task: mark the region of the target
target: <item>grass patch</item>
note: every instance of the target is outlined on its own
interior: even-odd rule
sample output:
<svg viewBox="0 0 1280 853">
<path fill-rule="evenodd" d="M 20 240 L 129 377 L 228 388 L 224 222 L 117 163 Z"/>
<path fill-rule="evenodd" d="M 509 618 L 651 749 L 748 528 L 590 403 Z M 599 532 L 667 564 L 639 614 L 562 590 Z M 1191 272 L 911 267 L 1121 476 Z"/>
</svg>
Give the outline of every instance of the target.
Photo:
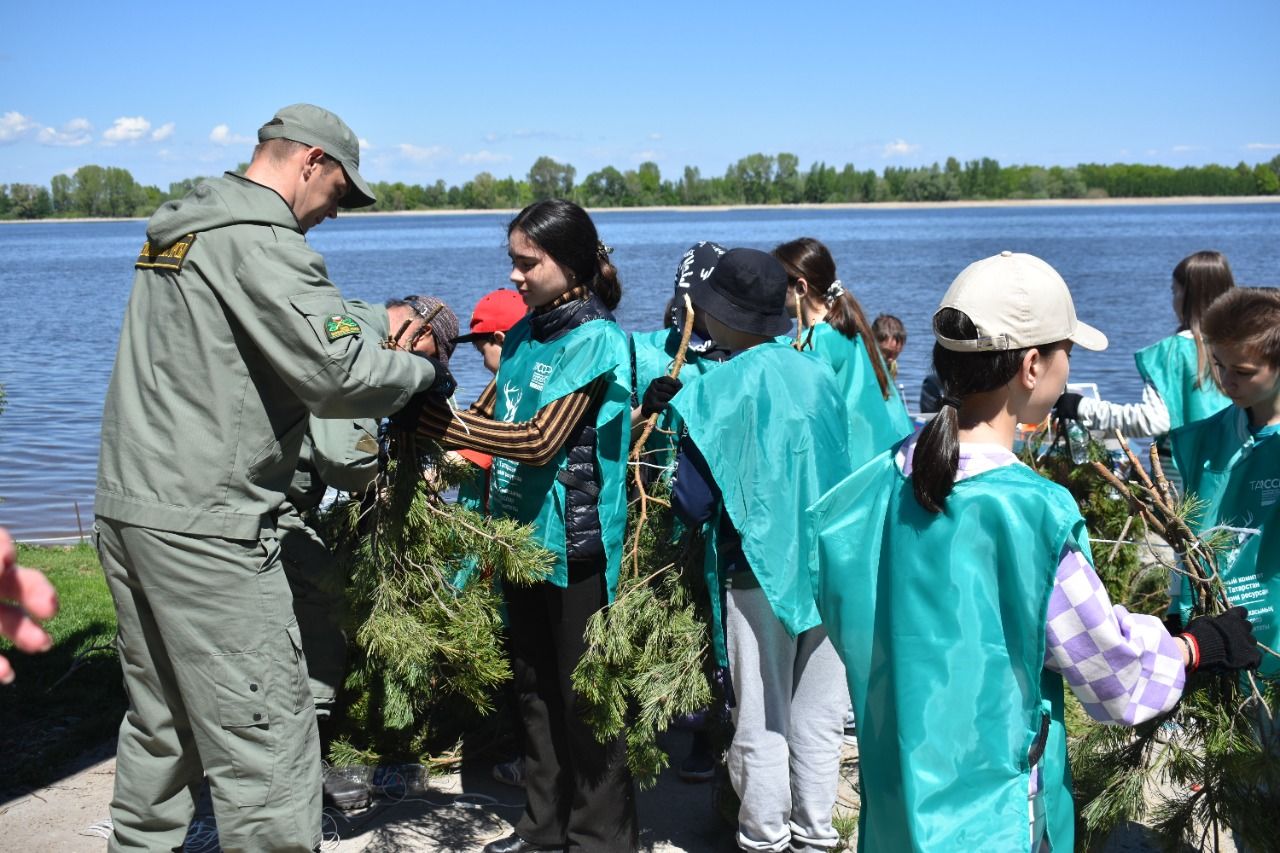
<svg viewBox="0 0 1280 853">
<path fill-rule="evenodd" d="M 123 717 L 126 701 L 114 645 L 116 622 L 113 603 L 93 548 L 86 544 L 65 548 L 18 545 L 19 564 L 44 571 L 60 594 L 60 613 L 45 626 L 54 638 L 54 646 L 47 654 L 29 655 L 14 651 L 10 642 L 0 639 L 0 648 L 13 664 L 17 682 L 0 690 L 0 789 L 42 786 L 58 777 L 61 767 L 87 750 L 114 736 Z"/>
</svg>

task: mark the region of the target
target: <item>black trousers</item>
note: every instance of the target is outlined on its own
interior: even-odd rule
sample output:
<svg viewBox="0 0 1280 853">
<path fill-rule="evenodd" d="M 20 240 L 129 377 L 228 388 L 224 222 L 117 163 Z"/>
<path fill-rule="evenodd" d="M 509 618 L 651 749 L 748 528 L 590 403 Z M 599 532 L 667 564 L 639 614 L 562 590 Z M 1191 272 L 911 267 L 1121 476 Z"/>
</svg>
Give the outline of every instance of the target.
<svg viewBox="0 0 1280 853">
<path fill-rule="evenodd" d="M 637 850 L 638 833 L 633 782 L 626 765 L 625 738 L 601 745 L 581 712 L 571 681 L 572 671 L 585 650 L 584 631 L 589 617 L 608 603 L 603 565 L 571 566 L 568 586 L 564 589 L 545 582 L 528 588 L 504 583 L 514 679 L 520 687 L 520 716 L 523 724 L 527 805 L 514 830 L 525 840 L 544 846 L 566 845 L 582 853 L 626 853 Z"/>
</svg>

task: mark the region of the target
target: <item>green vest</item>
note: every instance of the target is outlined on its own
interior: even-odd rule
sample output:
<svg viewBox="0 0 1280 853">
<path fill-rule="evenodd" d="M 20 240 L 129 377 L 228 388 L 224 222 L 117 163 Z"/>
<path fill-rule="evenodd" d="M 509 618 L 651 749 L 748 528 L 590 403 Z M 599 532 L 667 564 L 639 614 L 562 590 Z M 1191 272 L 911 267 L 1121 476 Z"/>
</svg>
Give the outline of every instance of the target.
<svg viewBox="0 0 1280 853">
<path fill-rule="evenodd" d="M 843 393 L 848 427 L 848 444 L 854 470 L 914 431 L 906 409 L 893 382 L 889 381 L 890 397 L 886 400 L 881 393 L 871 358 L 861 338 L 849 339 L 824 321 L 812 326 L 812 335 L 806 335 L 806 342 L 814 354 L 831 366 Z"/>
<path fill-rule="evenodd" d="M 1198 374 L 1197 352 L 1194 339 L 1175 333 L 1137 352 L 1134 357 L 1139 371 L 1146 383 L 1155 388 L 1168 408 L 1170 419 L 1170 431 L 1182 426 L 1207 417 L 1230 405 L 1230 401 L 1220 390 L 1211 377 L 1206 377 L 1197 388 Z"/>
<path fill-rule="evenodd" d="M 610 601 L 616 588 L 626 523 L 626 477 L 629 430 L 630 390 L 626 379 L 628 356 L 626 336 L 612 320 L 592 320 L 550 342 L 542 343 L 532 339 L 527 318 L 507 332 L 497 377 L 495 419 L 508 422 L 529 421 L 540 409 L 606 375 L 609 380 L 605 397 L 597 411 L 595 426 L 597 432 L 596 461 L 601 480 L 598 509 L 607 564 L 606 574 Z M 562 447 L 548 464 L 535 466 L 496 456 L 491 470 L 489 513 L 533 525 L 538 542 L 556 557 L 549 582 L 561 587 L 567 586 L 565 523 L 565 486 L 556 476 L 567 467 L 568 451 Z"/>
<path fill-rule="evenodd" d="M 1280 603 L 1280 521 L 1276 521 L 1280 492 L 1280 427 L 1268 427 L 1255 434 L 1249 431 L 1247 411 L 1234 405 L 1210 417 L 1183 427 L 1170 435 L 1173 456 L 1187 493 L 1196 495 L 1203 504 L 1191 520 L 1193 529 L 1199 534 L 1219 524 L 1241 529 L 1231 532 L 1231 545 L 1218 555 L 1218 567 L 1231 603 L 1248 608 L 1257 641 L 1273 649 L 1280 648 L 1280 622 L 1274 610 Z M 1186 620 L 1190 614 L 1192 598 L 1190 583 L 1183 578 L 1180 599 L 1176 604 Z M 1261 673 L 1271 678 L 1280 677 L 1280 662 L 1264 653 Z"/>
<path fill-rule="evenodd" d="M 741 537 L 743 554 L 778 618 L 793 636 L 820 623 L 802 550 L 806 507 L 851 471 L 843 422 L 843 406 L 833 374 L 819 359 L 771 341 L 751 348 L 717 367 L 713 379 L 690 382 L 670 402 L 687 426 L 690 438 L 704 457 L 723 496 L 723 508 Z M 708 589 L 720 590 L 718 570 L 713 563 L 707 566 Z M 718 611 L 720 597 L 713 592 L 713 611 Z"/>
<path fill-rule="evenodd" d="M 681 332 L 675 328 L 643 333 L 633 333 L 629 336 L 633 369 L 633 385 L 637 399 L 642 399 L 645 391 L 654 379 L 668 374 L 679 349 Z M 683 423 L 673 409 L 669 407 L 658 417 L 655 427 L 646 444 L 641 461 L 651 465 L 668 467 L 674 464 L 675 453 Z M 687 383 L 718 366 L 721 362 L 702 358 L 697 352 L 688 352 L 680 376 L 682 382 Z"/>
<path fill-rule="evenodd" d="M 1090 555 L 1083 521 L 1069 492 L 1020 465 L 1007 466 L 957 482 L 940 515 L 923 509 L 890 451 L 874 459 L 826 495 L 810 510 L 809 562 L 821 617 L 845 665 L 859 731 L 862 804 L 859 835 L 860 851 L 1005 851 L 1028 850 L 1030 754 L 1048 725 L 1040 767 L 1048 836 L 1055 852 L 1073 850 L 1073 813 L 1063 720 L 1061 676 L 1044 670 L 1047 608 L 1062 550 L 1070 546 Z"/>
</svg>

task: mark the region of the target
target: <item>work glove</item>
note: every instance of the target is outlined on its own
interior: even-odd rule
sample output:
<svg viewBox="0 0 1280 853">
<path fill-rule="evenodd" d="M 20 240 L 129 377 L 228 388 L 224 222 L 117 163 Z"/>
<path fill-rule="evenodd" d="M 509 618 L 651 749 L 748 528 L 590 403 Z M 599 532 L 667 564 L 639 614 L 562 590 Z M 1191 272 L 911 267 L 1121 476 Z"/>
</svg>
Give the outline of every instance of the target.
<svg viewBox="0 0 1280 853">
<path fill-rule="evenodd" d="M 452 397 L 457 388 L 457 383 L 446 363 L 429 356 L 421 356 L 431 363 L 435 372 L 435 379 L 432 385 L 423 393 L 436 400 L 447 400 Z"/>
<path fill-rule="evenodd" d="M 415 356 L 424 358 L 432 364 L 435 374 L 434 383 L 425 390 L 415 393 L 403 407 L 389 417 L 392 427 L 404 431 L 416 432 L 421 413 L 425 408 L 432 405 L 446 405 L 456 389 L 457 384 L 447 365 L 432 357 L 418 354 Z"/>
<path fill-rule="evenodd" d="M 1079 407 L 1083 396 L 1077 393 L 1065 392 L 1056 401 L 1053 408 L 1053 414 L 1056 419 L 1065 420 L 1079 420 Z"/>
<path fill-rule="evenodd" d="M 1213 672 L 1233 671 L 1243 669 L 1255 669 L 1261 664 L 1261 654 L 1254 637 L 1252 625 L 1246 616 L 1247 612 L 1244 607 L 1234 607 L 1217 616 L 1196 618 L 1189 623 L 1183 635 L 1193 639 L 1199 653 L 1195 669 Z"/>
<path fill-rule="evenodd" d="M 1184 624 L 1182 618 L 1181 613 L 1177 612 L 1166 613 L 1162 620 L 1162 624 L 1171 635 L 1176 635 L 1182 633 L 1184 629 Z"/>
<path fill-rule="evenodd" d="M 660 376 L 652 381 L 646 389 L 641 404 L 641 414 L 645 417 L 664 411 L 671 400 L 682 387 L 680 380 L 676 378 L 665 376 Z"/>
</svg>

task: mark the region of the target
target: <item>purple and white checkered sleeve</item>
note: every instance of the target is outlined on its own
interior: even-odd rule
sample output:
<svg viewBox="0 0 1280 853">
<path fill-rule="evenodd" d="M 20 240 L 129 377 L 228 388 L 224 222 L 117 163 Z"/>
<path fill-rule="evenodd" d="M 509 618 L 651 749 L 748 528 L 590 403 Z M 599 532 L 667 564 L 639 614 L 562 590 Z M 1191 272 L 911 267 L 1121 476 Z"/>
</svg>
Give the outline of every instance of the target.
<svg viewBox="0 0 1280 853">
<path fill-rule="evenodd" d="M 1060 672 L 1091 718 L 1104 723 L 1133 725 L 1153 718 L 1171 709 L 1181 696 L 1186 676 L 1181 649 L 1157 617 L 1130 613 L 1123 606 L 1113 605 L 1095 570 L 1081 552 L 1067 548 L 1060 561 L 1048 607 L 1046 668 Z"/>
</svg>

